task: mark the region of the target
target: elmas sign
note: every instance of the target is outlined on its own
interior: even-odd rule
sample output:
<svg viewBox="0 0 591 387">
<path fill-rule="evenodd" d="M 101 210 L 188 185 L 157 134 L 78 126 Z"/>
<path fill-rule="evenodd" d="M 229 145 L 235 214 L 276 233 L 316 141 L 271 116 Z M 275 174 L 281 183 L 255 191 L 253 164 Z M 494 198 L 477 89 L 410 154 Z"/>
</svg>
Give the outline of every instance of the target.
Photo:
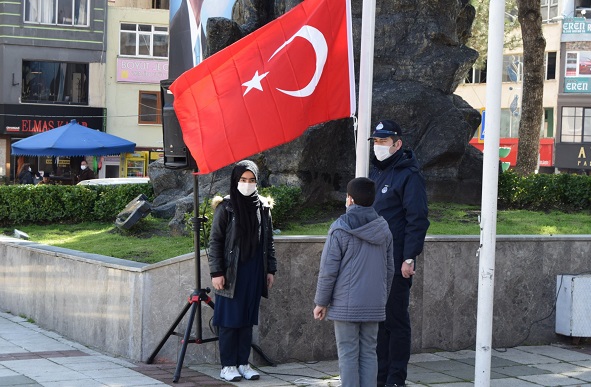
<svg viewBox="0 0 591 387">
<path fill-rule="evenodd" d="M 7 105 L 0 105 L 0 134 L 7 134 L 16 135 L 16 137 L 25 137 L 50 130 L 68 124 L 72 119 L 76 119 L 79 124 L 95 129 L 104 131 L 105 127 L 106 108 L 97 108 L 74 106 L 44 105 Z"/>
</svg>

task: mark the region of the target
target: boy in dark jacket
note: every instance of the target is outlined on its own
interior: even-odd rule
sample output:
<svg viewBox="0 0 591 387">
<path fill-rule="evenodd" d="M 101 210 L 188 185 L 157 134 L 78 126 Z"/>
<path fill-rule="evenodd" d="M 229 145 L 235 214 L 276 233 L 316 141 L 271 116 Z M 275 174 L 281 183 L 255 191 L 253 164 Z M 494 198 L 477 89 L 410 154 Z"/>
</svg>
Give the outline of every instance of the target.
<svg viewBox="0 0 591 387">
<path fill-rule="evenodd" d="M 377 358 L 376 351 L 378 328 L 378 323 L 385 319 L 385 308 L 394 271 L 392 235 L 384 218 L 378 215 L 372 206 L 375 196 L 375 183 L 367 178 L 355 178 L 347 185 L 346 213 L 332 224 L 322 253 L 316 293 L 314 315 L 315 319 L 323 320 L 326 316 L 334 322 L 342 387 L 356 387 L 375 386 L 377 374 Z"/>
</svg>

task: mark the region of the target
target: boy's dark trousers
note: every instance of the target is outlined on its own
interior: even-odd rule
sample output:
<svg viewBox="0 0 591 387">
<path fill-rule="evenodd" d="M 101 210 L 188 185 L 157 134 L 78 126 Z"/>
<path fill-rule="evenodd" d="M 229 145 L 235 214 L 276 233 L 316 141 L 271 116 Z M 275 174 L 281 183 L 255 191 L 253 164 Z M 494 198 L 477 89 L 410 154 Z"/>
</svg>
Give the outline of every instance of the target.
<svg viewBox="0 0 591 387">
<path fill-rule="evenodd" d="M 395 275 L 393 281 L 386 308 L 386 320 L 379 324 L 378 338 L 377 342 L 378 370 L 377 386 L 392 385 L 404 386 L 407 375 L 407 366 L 410 358 L 411 344 L 411 329 L 409 312 L 410 290 L 412 283 L 412 277 L 407 279 L 399 275 Z"/>
</svg>

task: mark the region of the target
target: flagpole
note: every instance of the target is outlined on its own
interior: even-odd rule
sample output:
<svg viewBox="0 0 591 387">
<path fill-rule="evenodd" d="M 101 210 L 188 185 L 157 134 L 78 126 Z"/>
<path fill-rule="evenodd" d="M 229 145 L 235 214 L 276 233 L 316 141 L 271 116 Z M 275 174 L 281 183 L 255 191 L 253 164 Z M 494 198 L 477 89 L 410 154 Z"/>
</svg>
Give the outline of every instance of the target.
<svg viewBox="0 0 591 387">
<path fill-rule="evenodd" d="M 360 58 L 359 95 L 358 124 L 356 151 L 356 177 L 367 177 L 369 169 L 369 144 L 368 139 L 370 134 L 372 103 L 373 65 L 374 57 L 375 16 L 375 0 L 363 0 Z"/>
<path fill-rule="evenodd" d="M 487 70 L 486 105 L 486 116 L 484 134 L 483 177 L 481 207 L 479 267 L 478 276 L 478 294 L 476 335 L 475 380 L 474 385 L 480 387 L 490 387 L 491 366 L 492 334 L 494 287 L 497 205 L 499 157 L 501 101 L 504 28 L 505 0 L 491 0 L 489 4 L 489 25 Z"/>
</svg>

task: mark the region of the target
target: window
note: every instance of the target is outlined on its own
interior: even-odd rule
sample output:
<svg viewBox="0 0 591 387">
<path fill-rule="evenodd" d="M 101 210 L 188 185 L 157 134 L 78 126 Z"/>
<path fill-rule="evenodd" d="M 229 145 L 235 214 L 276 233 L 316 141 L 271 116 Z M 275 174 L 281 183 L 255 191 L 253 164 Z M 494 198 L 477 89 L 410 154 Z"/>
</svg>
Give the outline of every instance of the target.
<svg viewBox="0 0 591 387">
<path fill-rule="evenodd" d="M 24 0 L 24 21 L 29 23 L 52 24 L 74 26 L 89 26 L 89 17 L 88 13 L 89 7 L 89 0 Z"/>
<path fill-rule="evenodd" d="M 157 26 L 145 24 L 131 24 L 123 23 L 120 28 L 120 55 L 131 56 L 166 58 L 168 57 L 168 27 L 164 26 Z"/>
<path fill-rule="evenodd" d="M 545 80 L 552 80 L 556 79 L 556 63 L 557 53 L 555 52 L 547 52 L 545 55 L 545 59 L 544 63 L 545 69 Z"/>
<path fill-rule="evenodd" d="M 563 107 L 562 110 L 561 142 L 579 143 L 584 142 L 591 142 L 591 108 L 577 107 Z"/>
<path fill-rule="evenodd" d="M 487 72 L 486 63 L 485 63 L 483 68 L 479 69 L 474 67 L 471 70 L 468 74 L 464 81 L 464 83 L 486 83 L 486 76 Z"/>
<path fill-rule="evenodd" d="M 558 16 L 558 0 L 541 0 L 541 12 L 543 21 L 546 22 L 552 21 L 554 17 Z"/>
<path fill-rule="evenodd" d="M 88 105 L 88 71 L 89 65 L 80 63 L 51 62 L 31 61 L 22 61 L 22 78 L 21 101 L 32 103 L 75 104 Z"/>
<path fill-rule="evenodd" d="M 161 96 L 160 92 L 156 91 L 140 91 L 139 94 L 138 124 L 161 124 Z"/>
<path fill-rule="evenodd" d="M 152 0 L 152 8 L 155 9 L 169 9 L 170 3 L 170 1 L 168 0 Z"/>
<path fill-rule="evenodd" d="M 500 137 L 505 138 L 512 138 L 518 137 L 519 125 L 521 115 L 514 109 L 501 109 L 500 135 Z"/>
<path fill-rule="evenodd" d="M 522 82 L 522 76 L 523 64 L 521 55 L 504 55 L 503 58 L 503 65 L 502 82 Z"/>
<path fill-rule="evenodd" d="M 541 137 L 553 138 L 554 136 L 554 109 L 552 108 L 544 108 L 544 118 L 542 124 L 542 128 Z"/>
</svg>

